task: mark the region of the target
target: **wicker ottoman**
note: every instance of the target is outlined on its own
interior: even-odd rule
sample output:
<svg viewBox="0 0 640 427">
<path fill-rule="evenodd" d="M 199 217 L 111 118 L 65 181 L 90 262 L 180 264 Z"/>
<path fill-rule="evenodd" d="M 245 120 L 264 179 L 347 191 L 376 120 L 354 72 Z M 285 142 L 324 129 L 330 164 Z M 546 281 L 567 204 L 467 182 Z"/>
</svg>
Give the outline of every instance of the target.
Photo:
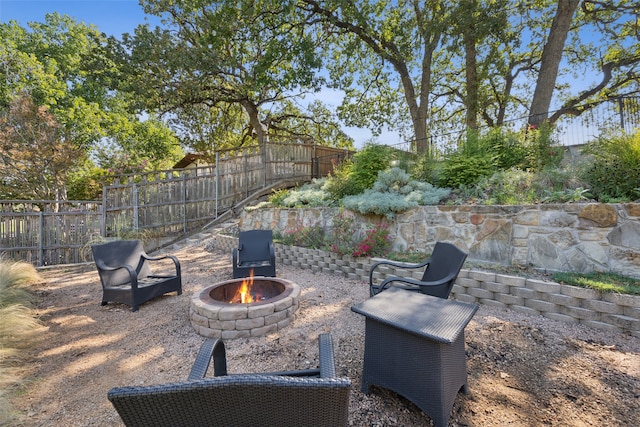
<svg viewBox="0 0 640 427">
<path fill-rule="evenodd" d="M 433 419 L 435 426 L 446 426 L 456 397 L 460 389 L 467 393 L 467 378 L 464 339 L 464 329 L 477 310 L 477 306 L 399 289 L 390 288 L 353 307 L 353 311 L 366 316 L 365 348 L 361 390 L 367 394 L 371 385 L 387 388 L 409 399 Z"/>
</svg>

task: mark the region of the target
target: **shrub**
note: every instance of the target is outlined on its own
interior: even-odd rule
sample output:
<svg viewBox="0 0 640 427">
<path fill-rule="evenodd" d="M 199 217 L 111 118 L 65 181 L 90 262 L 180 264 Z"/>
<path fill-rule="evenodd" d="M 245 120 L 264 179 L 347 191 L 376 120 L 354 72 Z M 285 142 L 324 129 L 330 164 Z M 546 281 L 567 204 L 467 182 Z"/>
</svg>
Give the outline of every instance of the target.
<svg viewBox="0 0 640 427">
<path fill-rule="evenodd" d="M 584 178 L 588 183 L 594 197 L 603 202 L 636 200 L 640 195 L 637 191 L 640 181 L 640 130 L 637 130 L 634 135 L 609 137 L 603 136 L 592 142 L 585 147 L 584 152 L 593 156 L 591 166 L 586 169 Z"/>
<path fill-rule="evenodd" d="M 320 226 L 300 226 L 295 228 L 286 228 L 282 236 L 278 235 L 274 236 L 276 240 L 280 240 L 283 244 L 318 249 L 325 247 L 325 232 Z"/>
<path fill-rule="evenodd" d="M 330 250 L 340 255 L 343 255 L 352 253 L 354 242 L 356 238 L 355 217 L 351 214 L 342 210 L 333 219 L 333 223 L 328 240 L 329 244 L 328 245 Z"/>
<path fill-rule="evenodd" d="M 523 169 L 527 169 L 536 171 L 540 171 L 546 168 L 553 168 L 558 167 L 563 157 L 563 150 L 558 142 L 552 138 L 553 128 L 549 123 L 544 123 L 538 128 L 531 126 L 527 129 L 524 140 L 526 154 L 523 165 L 519 166 Z"/>
<path fill-rule="evenodd" d="M 490 176 L 497 170 L 496 161 L 496 157 L 488 151 L 483 153 L 468 155 L 464 153 L 455 153 L 447 157 L 443 167 L 441 176 L 438 184 L 443 187 L 456 188 L 471 185 L 477 183 L 483 177 Z"/>
<path fill-rule="evenodd" d="M 450 190 L 435 187 L 428 183 L 411 180 L 409 174 L 399 168 L 395 167 L 385 171 L 381 171 L 372 188 L 359 195 L 344 197 L 343 202 L 345 208 L 364 214 L 384 215 L 388 217 L 393 217 L 393 215 L 421 205 L 436 204 L 449 195 Z"/>
<path fill-rule="evenodd" d="M 321 179 L 314 179 L 309 183 L 303 185 L 298 189 L 289 191 L 286 195 L 282 195 L 277 198 L 270 199 L 278 202 L 281 206 L 288 207 L 319 206 L 327 206 L 333 203 L 330 193 L 327 192 L 324 187 L 327 181 L 326 177 Z"/>
<path fill-rule="evenodd" d="M 377 178 L 379 172 L 388 168 L 395 158 L 393 149 L 385 145 L 367 144 L 364 148 L 355 154 L 352 161 L 345 163 L 329 177 L 329 181 L 325 189 L 331 194 L 333 199 L 340 200 L 346 196 L 359 194 L 371 187 Z"/>
<path fill-rule="evenodd" d="M 387 223 L 382 222 L 382 223 L 367 230 L 364 239 L 359 242 L 352 254 L 355 257 L 365 257 L 386 255 L 389 251 L 391 246 L 391 242 Z"/>
</svg>

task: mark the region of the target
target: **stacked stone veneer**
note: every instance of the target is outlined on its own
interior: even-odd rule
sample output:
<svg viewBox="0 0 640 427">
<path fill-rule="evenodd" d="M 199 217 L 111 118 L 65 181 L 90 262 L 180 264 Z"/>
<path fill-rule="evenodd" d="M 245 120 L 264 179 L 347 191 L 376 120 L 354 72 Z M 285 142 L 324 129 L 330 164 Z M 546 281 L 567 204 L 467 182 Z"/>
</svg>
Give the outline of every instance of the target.
<svg viewBox="0 0 640 427">
<path fill-rule="evenodd" d="M 573 323 L 580 323 L 596 328 L 629 333 L 640 338 L 640 296 L 598 292 L 594 290 L 544 281 L 474 270 L 462 269 L 452 291 L 453 298 L 460 301 L 482 304 L 505 308 L 532 315 L 539 315 L 556 320 Z M 369 258 L 354 258 L 320 250 L 275 244 L 276 265 L 281 264 L 332 274 L 340 274 L 351 279 L 368 281 L 371 267 L 378 260 Z M 389 275 L 397 275 L 421 279 L 421 272 L 385 267 L 374 275 L 378 280 Z M 219 235 L 214 238 L 215 248 L 231 253 L 232 248 L 237 246 L 237 238 Z"/>
<path fill-rule="evenodd" d="M 526 206 L 428 206 L 416 208 L 398 215 L 392 220 L 387 220 L 394 250 L 431 252 L 436 241 L 451 242 L 467 252 L 469 261 L 483 261 L 505 265 L 526 266 L 552 271 L 580 272 L 605 271 L 640 278 L 640 203 L 608 204 L 586 203 L 554 205 L 546 204 Z M 330 231 L 334 218 L 338 212 L 338 208 L 309 208 L 305 209 L 258 209 L 242 213 L 239 226 L 241 230 L 261 228 L 282 232 L 304 226 L 318 226 Z M 357 224 L 363 229 L 384 218 L 356 215 Z"/>
</svg>

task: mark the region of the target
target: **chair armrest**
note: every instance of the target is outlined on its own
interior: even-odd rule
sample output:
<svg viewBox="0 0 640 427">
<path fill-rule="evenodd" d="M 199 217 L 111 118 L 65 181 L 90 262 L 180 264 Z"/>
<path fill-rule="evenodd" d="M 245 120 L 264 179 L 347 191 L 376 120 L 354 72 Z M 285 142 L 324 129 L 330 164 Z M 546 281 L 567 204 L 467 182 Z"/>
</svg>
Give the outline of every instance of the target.
<svg viewBox="0 0 640 427">
<path fill-rule="evenodd" d="M 99 271 L 111 272 L 116 271 L 122 269 L 126 269 L 129 275 L 132 288 L 137 288 L 137 273 L 132 266 L 125 264 L 113 267 L 106 265 L 103 261 L 99 260 L 95 260 L 95 265 Z"/>
<path fill-rule="evenodd" d="M 413 269 L 422 268 L 428 266 L 431 262 L 431 258 L 428 258 L 427 260 L 421 263 L 408 263 L 396 262 L 388 260 L 385 260 L 377 262 L 371 267 L 369 277 L 369 285 L 372 286 L 373 284 L 373 280 L 374 270 L 378 267 L 382 265 L 387 265 L 395 267 L 409 269 Z"/>
<path fill-rule="evenodd" d="M 141 255 L 143 259 L 147 260 L 148 261 L 158 261 L 166 259 L 168 259 L 172 260 L 175 266 L 177 276 L 180 276 L 181 268 L 179 260 L 175 256 L 171 255 L 164 255 L 152 257 L 145 253 L 142 253 Z"/>
<path fill-rule="evenodd" d="M 318 338 L 319 344 L 319 354 L 320 376 L 322 378 L 335 378 L 336 376 L 334 357 L 334 350 L 332 336 L 326 333 L 324 334 L 320 334 Z"/>
<path fill-rule="evenodd" d="M 411 278 L 397 277 L 391 277 L 384 280 L 381 284 L 378 289 L 378 293 L 383 291 L 390 286 L 391 283 L 396 282 L 404 283 L 410 285 L 412 289 L 408 288 L 405 288 L 411 290 L 416 290 L 422 293 L 433 294 L 432 292 L 426 292 L 425 289 L 441 286 L 441 287 L 450 283 L 455 277 L 458 274 L 454 272 L 449 274 L 445 277 L 441 279 L 432 281 L 422 281 Z"/>
<path fill-rule="evenodd" d="M 212 358 L 214 362 L 214 376 L 223 376 L 227 375 L 226 358 L 226 352 L 224 344 L 222 340 L 215 338 L 209 338 L 202 344 L 187 380 L 190 381 L 194 381 L 204 378 L 211 362 Z"/>
</svg>

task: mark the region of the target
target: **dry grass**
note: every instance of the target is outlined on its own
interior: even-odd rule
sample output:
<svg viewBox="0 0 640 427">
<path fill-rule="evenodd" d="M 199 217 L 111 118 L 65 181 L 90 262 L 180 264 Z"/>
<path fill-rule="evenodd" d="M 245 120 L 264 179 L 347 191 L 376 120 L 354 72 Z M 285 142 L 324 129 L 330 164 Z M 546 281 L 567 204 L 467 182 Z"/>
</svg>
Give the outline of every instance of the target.
<svg viewBox="0 0 640 427">
<path fill-rule="evenodd" d="M 19 366 L 21 351 L 30 344 L 34 331 L 38 328 L 39 324 L 30 307 L 33 295 L 29 292 L 28 285 L 40 281 L 40 276 L 32 265 L 22 262 L 12 262 L 0 258 L 0 425 L 7 425 L 14 420 L 14 412 L 9 402 L 9 394 L 14 386 L 20 383 L 20 377 L 15 373 L 15 369 Z"/>
</svg>

